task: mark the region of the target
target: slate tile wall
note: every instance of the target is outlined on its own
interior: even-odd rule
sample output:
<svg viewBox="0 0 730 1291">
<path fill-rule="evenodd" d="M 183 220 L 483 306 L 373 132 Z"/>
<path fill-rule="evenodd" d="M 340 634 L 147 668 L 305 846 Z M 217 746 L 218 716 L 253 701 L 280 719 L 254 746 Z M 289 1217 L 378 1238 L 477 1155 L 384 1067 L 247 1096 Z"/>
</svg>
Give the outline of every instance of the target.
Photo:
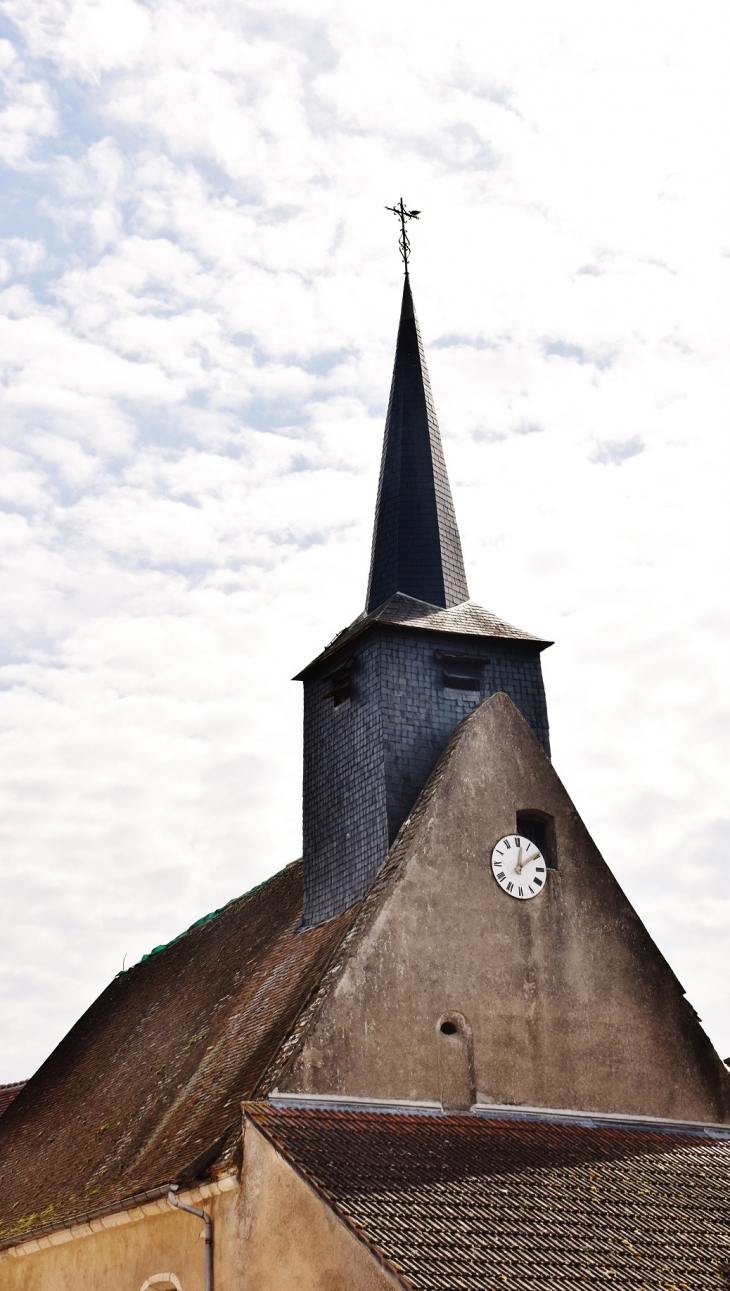
<svg viewBox="0 0 730 1291">
<path fill-rule="evenodd" d="M 393 842 L 458 722 L 484 699 L 502 690 L 510 696 L 549 753 L 547 712 L 539 653 L 514 642 L 496 643 L 489 640 L 444 638 L 443 634 L 401 633 L 381 637 L 380 684 L 389 844 Z M 485 658 L 481 691 L 454 689 L 443 685 L 443 664 L 436 659 L 436 651 Z"/>
<path fill-rule="evenodd" d="M 356 645 L 357 663 L 352 679 L 352 697 L 337 706 L 327 695 L 332 683 L 320 677 L 304 680 L 304 779 L 303 788 L 304 926 L 316 925 L 344 910 L 367 891 L 388 849 L 388 839 L 380 691 L 380 641 L 377 632 Z M 325 674 L 332 670 L 332 662 L 321 670 Z"/>
<path fill-rule="evenodd" d="M 317 676 L 304 681 L 304 927 L 317 924 L 343 911 L 369 889 L 400 827 L 410 811 L 457 723 L 485 698 L 501 690 L 510 695 L 549 754 L 547 711 L 539 652 L 521 642 L 376 628 L 352 646 L 357 658 L 353 673 L 351 698 L 336 706 L 326 695 L 332 683 Z M 436 651 L 484 658 L 481 691 L 445 688 L 443 663 L 436 658 Z M 321 672 L 333 670 L 332 660 Z"/>
</svg>

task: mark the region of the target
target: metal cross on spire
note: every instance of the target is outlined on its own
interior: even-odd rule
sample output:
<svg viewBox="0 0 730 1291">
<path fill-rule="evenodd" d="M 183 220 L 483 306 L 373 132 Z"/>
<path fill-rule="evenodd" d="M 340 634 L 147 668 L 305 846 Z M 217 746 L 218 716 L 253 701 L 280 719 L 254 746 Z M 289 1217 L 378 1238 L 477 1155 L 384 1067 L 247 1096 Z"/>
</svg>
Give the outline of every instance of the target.
<svg viewBox="0 0 730 1291">
<path fill-rule="evenodd" d="M 400 221 L 401 227 L 401 232 L 399 240 L 399 245 L 400 253 L 404 263 L 404 273 L 408 276 L 408 269 L 410 250 L 410 242 L 406 230 L 406 221 L 414 218 L 418 218 L 421 212 L 417 210 L 409 210 L 404 206 L 402 196 L 397 206 L 385 208 L 396 214 Z"/>
</svg>

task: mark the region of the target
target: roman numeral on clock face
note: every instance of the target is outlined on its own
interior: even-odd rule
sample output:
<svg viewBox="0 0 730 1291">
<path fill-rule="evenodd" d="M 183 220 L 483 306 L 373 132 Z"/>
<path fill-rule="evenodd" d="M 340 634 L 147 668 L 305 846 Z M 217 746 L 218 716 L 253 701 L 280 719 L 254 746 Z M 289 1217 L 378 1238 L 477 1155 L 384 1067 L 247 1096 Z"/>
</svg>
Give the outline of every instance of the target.
<svg viewBox="0 0 730 1291">
<path fill-rule="evenodd" d="M 493 847 L 491 855 L 491 866 L 494 877 L 504 892 L 516 899 L 524 901 L 539 896 L 546 884 L 546 862 L 536 843 L 516 833 L 499 839 Z"/>
</svg>

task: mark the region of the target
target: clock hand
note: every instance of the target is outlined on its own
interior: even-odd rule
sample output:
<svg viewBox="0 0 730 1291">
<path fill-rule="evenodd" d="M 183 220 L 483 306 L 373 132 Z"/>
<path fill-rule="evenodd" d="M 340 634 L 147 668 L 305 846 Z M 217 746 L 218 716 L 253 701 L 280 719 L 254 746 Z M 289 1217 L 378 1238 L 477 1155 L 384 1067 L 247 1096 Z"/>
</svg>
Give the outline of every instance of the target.
<svg viewBox="0 0 730 1291">
<path fill-rule="evenodd" d="M 515 868 L 515 872 L 517 875 L 521 875 L 523 869 L 527 866 L 540 859 L 541 854 L 536 847 L 536 855 L 533 857 L 526 856 L 522 858 L 522 849 L 520 846 L 517 864 Z M 535 846 L 532 844 L 528 843 L 528 851 L 530 846 Z"/>
</svg>

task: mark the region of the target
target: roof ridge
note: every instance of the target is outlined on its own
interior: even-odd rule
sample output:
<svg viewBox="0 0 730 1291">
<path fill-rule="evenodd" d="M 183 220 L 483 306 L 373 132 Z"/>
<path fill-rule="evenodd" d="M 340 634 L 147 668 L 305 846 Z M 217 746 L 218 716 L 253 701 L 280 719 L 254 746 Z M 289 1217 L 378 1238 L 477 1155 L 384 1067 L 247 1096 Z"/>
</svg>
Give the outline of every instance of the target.
<svg viewBox="0 0 730 1291">
<path fill-rule="evenodd" d="M 645 1130 L 728 1140 L 730 1136 L 730 1127 L 727 1123 L 678 1119 L 630 1113 L 608 1112 L 514 1104 L 474 1102 L 469 1108 L 456 1112 L 435 1101 L 361 1097 L 356 1095 L 293 1093 L 270 1094 L 266 1103 L 277 1110 L 355 1116 L 413 1116 L 447 1118 L 457 1115 L 461 1118 L 475 1117 L 490 1122 L 517 1122 L 527 1124 L 558 1124 L 590 1129 L 603 1126 L 640 1132 Z"/>
</svg>

